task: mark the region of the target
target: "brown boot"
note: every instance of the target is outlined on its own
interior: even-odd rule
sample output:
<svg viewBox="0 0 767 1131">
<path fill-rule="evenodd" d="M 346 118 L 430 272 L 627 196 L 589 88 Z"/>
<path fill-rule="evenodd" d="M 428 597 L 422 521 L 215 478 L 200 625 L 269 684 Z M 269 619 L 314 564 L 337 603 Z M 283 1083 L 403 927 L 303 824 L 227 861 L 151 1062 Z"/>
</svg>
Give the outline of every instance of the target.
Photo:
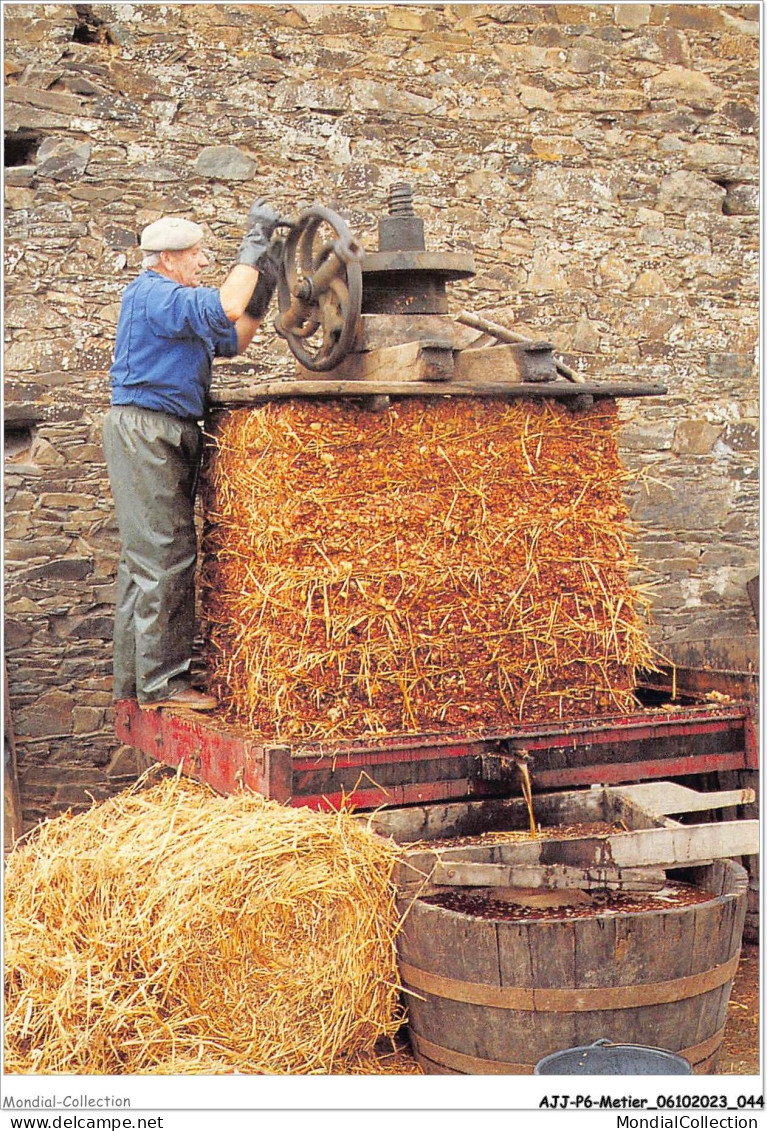
<svg viewBox="0 0 767 1131">
<path fill-rule="evenodd" d="M 213 696 L 190 687 L 183 687 L 163 699 L 141 703 L 141 708 L 145 710 L 155 710 L 166 708 L 188 709 L 202 711 L 214 710 L 219 704 Z"/>
</svg>

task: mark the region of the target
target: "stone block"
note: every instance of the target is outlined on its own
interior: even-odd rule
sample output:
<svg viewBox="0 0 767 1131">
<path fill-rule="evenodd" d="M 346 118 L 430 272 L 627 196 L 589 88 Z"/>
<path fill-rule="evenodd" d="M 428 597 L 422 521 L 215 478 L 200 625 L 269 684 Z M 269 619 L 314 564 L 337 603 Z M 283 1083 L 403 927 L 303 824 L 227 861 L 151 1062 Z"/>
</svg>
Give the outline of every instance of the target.
<svg viewBox="0 0 767 1131">
<path fill-rule="evenodd" d="M 135 230 L 127 229 L 117 225 L 109 224 L 104 227 L 103 234 L 103 238 L 112 250 L 129 249 L 136 247 L 138 242 Z"/>
<path fill-rule="evenodd" d="M 704 455 L 711 451 L 721 432 L 720 428 L 703 419 L 687 419 L 678 423 L 675 428 L 673 442 L 673 450 L 679 454 Z"/>
<path fill-rule="evenodd" d="M 91 560 L 79 558 L 61 558 L 57 560 L 53 560 L 31 570 L 27 574 L 27 580 L 31 581 L 39 579 L 70 581 L 82 580 L 91 573 L 93 566 Z"/>
<path fill-rule="evenodd" d="M 67 137 L 51 137 L 44 140 L 37 153 L 37 177 L 66 181 L 81 177 L 87 168 L 92 150 L 91 144 L 87 142 L 78 143 Z"/>
<path fill-rule="evenodd" d="M 743 157 L 743 151 L 739 146 L 707 142 L 695 142 L 684 147 L 685 160 L 690 164 L 702 167 L 714 167 L 711 172 L 716 175 L 717 171 L 716 166 L 724 164 L 736 167 L 741 164 Z"/>
<path fill-rule="evenodd" d="M 695 172 L 680 170 L 664 176 L 660 183 L 657 199 L 657 206 L 660 210 L 685 213 L 695 210 L 712 211 L 720 214 L 726 195 L 726 190 L 703 175 Z"/>
<path fill-rule="evenodd" d="M 367 79 L 353 79 L 350 84 L 352 106 L 357 109 L 384 112 L 392 114 L 417 115 L 427 115 L 435 111 L 439 106 L 439 101 L 424 97 L 399 88 L 396 86 Z"/>
<path fill-rule="evenodd" d="M 554 69 L 561 66 L 562 60 L 560 51 L 557 47 L 529 44 L 516 44 L 498 43 L 493 46 L 493 57 L 504 67 L 516 74 L 522 75 L 540 70 Z"/>
<path fill-rule="evenodd" d="M 18 736 L 45 737 L 72 733 L 73 711 L 76 704 L 71 695 L 57 689 L 44 692 L 33 704 L 20 708 L 14 712 L 15 729 Z"/>
<path fill-rule="evenodd" d="M 11 344 L 6 353 L 6 372 L 31 372 L 37 374 L 62 369 L 61 358 L 72 349 L 72 342 L 67 338 L 23 341 L 18 341 Z"/>
<path fill-rule="evenodd" d="M 4 170 L 4 184 L 6 187 L 6 194 L 9 187 L 27 188 L 33 185 L 36 174 L 36 165 L 24 165 L 22 166 L 13 166 L 9 167 Z"/>
<path fill-rule="evenodd" d="M 690 47 L 684 35 L 677 31 L 669 28 L 653 28 L 644 34 L 633 36 L 623 45 L 622 54 L 626 57 L 658 64 L 690 66 Z"/>
<path fill-rule="evenodd" d="M 422 32 L 434 27 L 436 20 L 436 16 L 433 10 L 420 11 L 404 6 L 396 6 L 386 8 L 386 20 L 387 26 L 393 29 L 411 32 Z"/>
<path fill-rule="evenodd" d="M 738 453 L 758 453 L 760 445 L 759 429 L 757 425 L 745 422 L 734 424 L 727 423 L 722 432 L 721 439 L 723 444 L 732 451 Z"/>
<path fill-rule="evenodd" d="M 135 749 L 129 746 L 121 745 L 114 752 L 107 766 L 106 771 L 108 778 L 118 778 L 137 777 L 144 769 L 143 762 L 144 756 L 139 754 Z"/>
<path fill-rule="evenodd" d="M 637 419 L 624 426 L 621 432 L 620 443 L 622 448 L 627 450 L 650 451 L 665 451 L 671 449 L 674 432 L 674 425 L 673 420 L 664 419 L 660 420 Z"/>
<path fill-rule="evenodd" d="M 273 110 L 313 109 L 336 114 L 340 114 L 348 110 L 350 100 L 348 92 L 343 86 L 333 82 L 310 82 L 300 83 L 288 79 L 273 88 Z"/>
<path fill-rule="evenodd" d="M 678 532 L 699 531 L 707 535 L 725 521 L 730 512 L 737 490 L 737 484 L 733 481 L 720 476 L 706 475 L 705 490 L 693 479 L 670 478 L 667 474 L 663 482 L 649 482 L 634 502 L 631 515 L 635 522 L 662 530 L 672 529 Z"/>
<path fill-rule="evenodd" d="M 54 468 L 63 466 L 66 462 L 65 458 L 50 442 L 40 435 L 34 437 L 30 453 L 32 463 L 39 468 L 46 469 Z"/>
<path fill-rule="evenodd" d="M 753 134 L 758 120 L 757 114 L 752 106 L 745 102 L 735 99 L 727 101 L 720 106 L 718 113 L 728 122 L 732 124 L 745 134 Z"/>
<path fill-rule="evenodd" d="M 71 127 L 71 119 L 68 115 L 44 110 L 34 106 L 21 104 L 11 104 L 4 107 L 3 121 L 5 133 L 10 134 L 22 132 L 53 131 L 64 131 Z"/>
<path fill-rule="evenodd" d="M 70 119 L 79 116 L 82 110 L 82 100 L 76 96 L 55 91 L 35 89 L 24 85 L 7 86 L 4 93 L 6 104 L 18 103 L 51 111 L 66 116 Z M 57 139 L 46 139 L 55 145 Z"/>
<path fill-rule="evenodd" d="M 599 261 L 597 279 L 600 283 L 622 290 L 627 289 L 636 278 L 636 270 L 627 259 L 626 255 L 615 252 L 610 252 Z"/>
<path fill-rule="evenodd" d="M 526 109 L 531 110 L 541 109 L 544 110 L 554 110 L 556 106 L 556 102 L 554 94 L 540 87 L 520 85 L 519 90 L 519 99 L 521 103 Z M 542 141 L 542 139 L 534 139 L 537 141 Z"/>
<path fill-rule="evenodd" d="M 706 371 L 711 377 L 741 381 L 748 378 L 753 374 L 754 366 L 754 360 L 752 354 L 730 353 L 710 353 L 706 359 Z"/>
<path fill-rule="evenodd" d="M 27 515 L 31 512 L 38 497 L 34 493 L 27 490 L 10 490 L 6 493 L 5 504 L 6 523 L 10 516 L 16 513 Z"/>
<path fill-rule="evenodd" d="M 180 177 L 178 172 L 163 165 L 142 163 L 132 167 L 130 171 L 131 176 L 141 181 L 146 181 L 161 184 L 171 183 L 178 181 Z"/>
<path fill-rule="evenodd" d="M 532 266 L 527 279 L 520 289 L 524 292 L 531 292 L 536 294 L 563 293 L 569 290 L 569 286 L 566 274 L 559 261 L 559 256 L 555 253 L 536 252 L 533 256 Z"/>
<path fill-rule="evenodd" d="M 16 187 L 6 179 L 4 190 L 4 196 L 6 207 L 9 211 L 26 211 L 32 207 L 36 194 L 34 189 L 30 187 Z"/>
<path fill-rule="evenodd" d="M 22 329 L 34 326 L 43 329 L 57 329 L 71 323 L 66 315 L 35 295 L 26 294 L 10 299 L 6 305 L 4 311 L 6 328 Z"/>
<path fill-rule="evenodd" d="M 591 4 L 557 4 L 553 6 L 557 18 L 560 24 L 570 26 L 577 29 L 581 33 L 603 24 L 612 22 L 613 16 L 613 5 Z"/>
<path fill-rule="evenodd" d="M 34 631 L 32 626 L 27 622 L 23 622 L 6 615 L 4 622 L 4 639 L 5 649 L 10 652 L 25 647 L 33 639 Z"/>
<path fill-rule="evenodd" d="M 114 624 L 113 616 L 87 616 L 70 622 L 72 630 L 70 635 L 77 640 L 92 640 L 108 642 L 112 639 Z"/>
<path fill-rule="evenodd" d="M 545 137 L 534 137 L 531 142 L 531 151 L 534 157 L 544 161 L 559 162 L 568 157 L 581 157 L 585 152 L 584 146 L 573 138 L 549 135 Z M 528 105 L 520 95 L 520 101 L 529 108 L 546 108 Z"/>
<path fill-rule="evenodd" d="M 97 732 L 103 727 L 105 720 L 105 711 L 97 708 L 82 706 L 73 707 L 72 715 L 73 735 L 80 735 Z"/>
<path fill-rule="evenodd" d="M 105 800 L 114 792 L 108 783 L 97 782 L 93 780 L 93 775 L 83 768 L 81 784 L 70 784 L 57 788 L 54 799 L 54 805 L 60 808 L 72 809 L 73 812 L 83 812 L 91 809 L 94 803 Z"/>
<path fill-rule="evenodd" d="M 648 97 L 642 90 L 628 87 L 594 89 L 590 86 L 586 91 L 570 92 L 557 96 L 557 107 L 559 111 L 571 113 L 623 113 L 644 111 L 648 105 Z"/>
<path fill-rule="evenodd" d="M 201 176 L 226 180 L 251 180 L 254 176 L 257 169 L 256 162 L 235 146 L 224 145 L 205 147 L 199 154 L 194 165 L 195 172 Z"/>
<path fill-rule="evenodd" d="M 631 287 L 632 293 L 639 295 L 658 295 L 666 293 L 669 289 L 662 274 L 658 271 L 653 269 L 648 269 L 640 273 L 634 281 Z"/>
<path fill-rule="evenodd" d="M 615 21 L 619 27 L 630 30 L 649 24 L 653 5 L 640 3 L 630 4 L 615 4 Z"/>
<path fill-rule="evenodd" d="M 586 49 L 579 45 L 568 52 L 566 63 L 567 69 L 576 74 L 596 74 L 610 71 L 611 63 L 609 57 L 595 51 Z"/>
<path fill-rule="evenodd" d="M 675 4 L 659 5 L 659 9 L 663 9 L 665 21 L 673 26 L 686 30 L 697 31 L 719 31 L 724 28 L 723 5 L 717 4 L 693 3 L 679 5 Z"/>
<path fill-rule="evenodd" d="M 760 208 L 760 191 L 758 185 L 742 184 L 727 184 L 726 189 L 726 194 L 723 204 L 722 211 L 726 216 L 751 215 L 758 216 Z"/>
<path fill-rule="evenodd" d="M 83 493 L 43 492 L 39 498 L 40 506 L 44 508 L 71 510 L 86 510 L 93 504 L 93 497 Z"/>
<path fill-rule="evenodd" d="M 671 66 L 647 82 L 647 87 L 650 97 L 655 100 L 678 100 L 694 109 L 705 110 L 714 110 L 723 99 L 723 91 L 704 73 L 679 66 Z"/>
<path fill-rule="evenodd" d="M 601 339 L 599 327 L 585 316 L 581 316 L 573 330 L 571 340 L 571 348 L 577 352 L 593 353 L 599 351 Z"/>
</svg>

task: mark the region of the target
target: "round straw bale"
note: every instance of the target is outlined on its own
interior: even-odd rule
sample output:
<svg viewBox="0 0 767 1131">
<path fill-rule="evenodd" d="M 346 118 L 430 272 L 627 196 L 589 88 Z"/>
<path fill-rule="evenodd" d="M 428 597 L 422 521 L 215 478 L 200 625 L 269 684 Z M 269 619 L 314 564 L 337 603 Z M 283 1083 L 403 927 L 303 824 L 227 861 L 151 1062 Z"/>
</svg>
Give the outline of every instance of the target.
<svg viewBox="0 0 767 1131">
<path fill-rule="evenodd" d="M 251 794 L 222 797 L 190 780 L 176 778 L 126 792 L 80 815 L 51 820 L 9 857 L 6 882 L 6 1071 L 16 1073 L 240 1072 L 283 1074 L 334 1073 L 348 1058 L 371 1055 L 380 1036 L 392 1036 L 402 1023 L 395 951 L 397 921 L 391 873 L 397 849 L 347 812 L 325 814 L 282 806 Z"/>
</svg>

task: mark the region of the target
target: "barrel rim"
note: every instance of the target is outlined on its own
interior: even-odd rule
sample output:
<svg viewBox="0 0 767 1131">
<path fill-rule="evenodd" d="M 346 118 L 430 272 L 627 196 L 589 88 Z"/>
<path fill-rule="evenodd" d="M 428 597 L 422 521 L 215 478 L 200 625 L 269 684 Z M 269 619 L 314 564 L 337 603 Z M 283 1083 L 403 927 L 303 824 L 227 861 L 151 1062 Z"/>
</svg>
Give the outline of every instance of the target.
<svg viewBox="0 0 767 1131">
<path fill-rule="evenodd" d="M 431 896 L 438 893 L 425 891 L 409 900 L 411 909 L 417 904 L 428 907 L 437 913 L 455 917 L 459 921 L 482 922 L 498 926 L 528 924 L 532 923 L 545 926 L 568 923 L 574 924 L 582 920 L 590 923 L 618 919 L 639 919 L 644 916 L 661 916 L 665 918 L 690 914 L 693 909 L 700 909 L 741 899 L 748 889 L 748 872 L 734 860 L 724 860 L 732 884 L 728 890 L 718 893 L 710 893 L 710 899 L 675 907 L 660 906 L 639 911 L 627 911 L 613 910 L 569 918 L 547 917 L 508 919 L 501 919 L 474 915 L 469 912 L 455 910 L 427 901 Z M 403 923 L 403 929 L 407 928 L 407 915 Z M 470 888 L 460 890 L 482 890 Z M 692 888 L 697 885 L 686 884 Z M 653 893 L 644 893 L 649 897 Z"/>
</svg>

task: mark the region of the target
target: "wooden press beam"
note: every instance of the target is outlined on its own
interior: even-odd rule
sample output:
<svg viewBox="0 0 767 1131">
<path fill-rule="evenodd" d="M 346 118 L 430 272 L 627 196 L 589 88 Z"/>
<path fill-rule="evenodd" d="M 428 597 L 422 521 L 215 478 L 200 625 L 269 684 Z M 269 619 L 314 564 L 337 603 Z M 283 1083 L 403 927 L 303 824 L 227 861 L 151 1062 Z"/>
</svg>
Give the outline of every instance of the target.
<svg viewBox="0 0 767 1131">
<path fill-rule="evenodd" d="M 463 310 L 457 317 L 457 321 L 507 343 L 526 344 L 533 344 L 533 340 L 485 317 Z M 557 371 L 574 383 L 585 384 L 585 378 L 559 359 L 553 359 Z"/>
<path fill-rule="evenodd" d="M 755 802 L 755 790 L 748 788 L 724 791 L 701 792 L 670 781 L 662 781 L 608 788 L 610 792 L 635 802 L 648 811 L 656 815 L 678 814 L 705 811 L 751 803 Z"/>
<path fill-rule="evenodd" d="M 640 868 L 578 868 L 562 864 L 552 865 L 518 865 L 464 861 L 448 862 L 438 861 L 428 877 L 429 884 L 433 886 L 530 889 L 541 888 L 552 890 L 575 888 L 638 891 L 660 890 L 667 881 L 663 869 Z"/>
<path fill-rule="evenodd" d="M 288 380 L 266 381 L 236 390 L 222 389 L 211 394 L 211 403 L 216 407 L 251 405 L 268 400 L 298 397 L 323 398 L 383 396 L 475 396 L 532 399 L 540 398 L 569 399 L 587 396 L 613 398 L 662 396 L 668 392 L 664 385 L 621 382 L 593 382 L 577 384 L 567 381 L 555 381 L 540 383 L 463 382 L 455 380 L 441 384 L 427 381 L 403 381 L 315 379 L 308 380 Z"/>
<path fill-rule="evenodd" d="M 755 820 L 733 820 L 686 826 L 670 823 L 663 827 L 653 827 L 605 835 L 587 835 L 576 838 L 532 838 L 495 845 L 494 850 L 501 863 L 519 867 L 552 867 L 565 866 L 589 870 L 618 870 L 642 868 L 677 868 L 710 863 L 714 859 L 728 858 L 758 853 L 759 849 L 759 822 Z M 466 856 L 475 851 L 460 845 L 455 848 L 443 847 L 439 848 L 439 861 L 446 869 L 466 861 Z M 427 857 L 417 864 L 423 872 Z"/>
<path fill-rule="evenodd" d="M 449 338 L 432 336 L 368 351 L 348 354 L 332 371 L 332 381 L 371 382 L 386 383 L 451 381 L 454 373 L 454 359 L 453 344 Z M 311 382 L 316 381 L 316 374 L 298 365 L 299 379 Z"/>
</svg>

